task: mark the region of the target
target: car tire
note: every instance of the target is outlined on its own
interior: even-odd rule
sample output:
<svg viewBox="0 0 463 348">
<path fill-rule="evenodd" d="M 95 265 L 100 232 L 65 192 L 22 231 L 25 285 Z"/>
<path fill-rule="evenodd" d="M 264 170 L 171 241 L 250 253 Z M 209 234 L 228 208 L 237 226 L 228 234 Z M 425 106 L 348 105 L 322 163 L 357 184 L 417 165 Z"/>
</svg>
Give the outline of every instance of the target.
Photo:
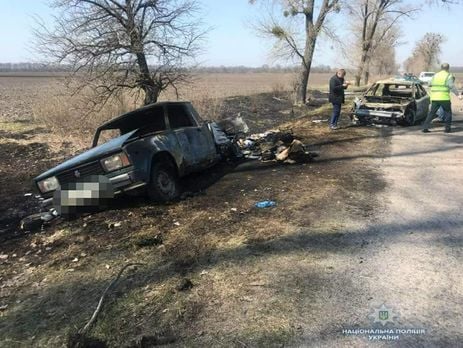
<svg viewBox="0 0 463 348">
<path fill-rule="evenodd" d="M 148 194 L 151 200 L 158 202 L 166 202 L 174 200 L 179 197 L 180 193 L 180 189 L 178 177 L 175 170 L 171 165 L 161 162 L 153 164 L 151 174 L 150 182 L 148 186 Z"/>
<path fill-rule="evenodd" d="M 416 112 L 414 109 L 410 108 L 406 110 L 404 116 L 403 125 L 407 126 L 411 126 L 415 124 L 416 120 Z"/>
</svg>

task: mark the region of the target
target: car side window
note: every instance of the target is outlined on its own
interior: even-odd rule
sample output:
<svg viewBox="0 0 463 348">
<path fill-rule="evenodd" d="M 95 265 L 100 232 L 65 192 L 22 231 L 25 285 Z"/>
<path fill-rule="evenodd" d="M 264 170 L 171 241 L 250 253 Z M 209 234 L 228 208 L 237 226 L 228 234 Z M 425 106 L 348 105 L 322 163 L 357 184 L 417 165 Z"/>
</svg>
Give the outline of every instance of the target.
<svg viewBox="0 0 463 348">
<path fill-rule="evenodd" d="M 421 99 L 423 96 L 422 92 L 419 85 L 415 85 L 415 99 Z"/>
<path fill-rule="evenodd" d="M 125 134 L 136 129 L 139 129 L 139 134 L 143 134 L 148 133 L 165 130 L 166 126 L 164 116 L 164 111 L 162 107 L 154 107 L 145 110 L 141 110 L 135 113 L 129 118 L 121 124 L 121 134 Z"/>
<path fill-rule="evenodd" d="M 157 132 L 161 131 L 166 130 L 166 125 L 164 117 L 163 109 L 160 107 L 161 108 L 156 108 L 145 113 L 145 119 L 146 125 L 142 126 L 140 129 L 140 133 L 141 135 L 149 133 Z"/>
<path fill-rule="evenodd" d="M 167 109 L 168 109 L 168 117 L 171 130 L 172 129 L 187 127 L 192 127 L 196 126 L 190 114 L 184 105 L 169 105 Z"/>
</svg>

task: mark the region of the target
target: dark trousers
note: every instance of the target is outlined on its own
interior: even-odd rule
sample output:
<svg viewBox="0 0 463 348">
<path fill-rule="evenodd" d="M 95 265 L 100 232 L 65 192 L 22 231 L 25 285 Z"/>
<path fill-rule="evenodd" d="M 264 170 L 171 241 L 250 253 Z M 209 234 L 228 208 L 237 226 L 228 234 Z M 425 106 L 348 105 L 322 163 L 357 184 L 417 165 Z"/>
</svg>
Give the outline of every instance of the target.
<svg viewBox="0 0 463 348">
<path fill-rule="evenodd" d="M 330 126 L 336 126 L 339 118 L 340 117 L 341 109 L 341 104 L 337 104 L 333 103 L 333 111 L 332 116 L 330 122 Z"/>
<path fill-rule="evenodd" d="M 438 110 L 441 106 L 444 112 L 444 117 L 445 127 L 450 129 L 452 120 L 451 102 L 449 101 L 432 101 L 430 111 L 423 125 L 423 129 L 429 129 L 431 122 L 435 117 Z"/>
</svg>

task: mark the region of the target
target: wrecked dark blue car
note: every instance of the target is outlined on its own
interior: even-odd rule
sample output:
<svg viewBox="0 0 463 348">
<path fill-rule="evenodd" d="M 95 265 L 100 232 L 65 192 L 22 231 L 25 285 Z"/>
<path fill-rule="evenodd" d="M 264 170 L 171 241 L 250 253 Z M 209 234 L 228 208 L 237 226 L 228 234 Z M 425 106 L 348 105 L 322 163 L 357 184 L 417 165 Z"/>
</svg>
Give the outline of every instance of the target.
<svg viewBox="0 0 463 348">
<path fill-rule="evenodd" d="M 100 126 L 96 131 L 91 149 L 74 157 L 39 175 L 34 180 L 40 193 L 42 202 L 45 206 L 54 205 L 59 214 L 72 213 L 76 208 L 102 205 L 104 201 L 124 192 L 137 194 L 146 192 L 154 201 L 168 201 L 176 198 L 180 192 L 178 179 L 187 174 L 205 169 L 217 163 L 231 145 L 231 141 L 216 123 L 202 121 L 198 114 L 189 102 L 160 102 L 126 113 Z M 109 137 L 110 141 L 102 142 Z"/>
</svg>

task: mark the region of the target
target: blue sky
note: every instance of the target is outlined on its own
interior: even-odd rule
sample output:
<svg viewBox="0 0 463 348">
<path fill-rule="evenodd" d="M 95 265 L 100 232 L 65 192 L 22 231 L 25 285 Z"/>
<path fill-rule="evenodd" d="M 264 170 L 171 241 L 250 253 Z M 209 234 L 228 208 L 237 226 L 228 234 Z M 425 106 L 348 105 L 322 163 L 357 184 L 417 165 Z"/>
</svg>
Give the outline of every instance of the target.
<svg viewBox="0 0 463 348">
<path fill-rule="evenodd" d="M 224 66 L 236 65 L 257 66 L 274 63 L 269 54 L 270 43 L 257 36 L 249 24 L 254 19 L 259 16 L 260 6 L 250 6 L 247 0 L 200 0 L 204 9 L 204 21 L 206 25 L 212 27 L 205 45 L 205 53 L 200 59 L 203 65 Z M 45 0 L 0 0 L 0 62 L 19 62 L 37 60 L 30 48 L 32 40 L 33 16 L 37 15 L 45 19 L 50 18 L 52 11 L 46 4 Z M 415 20 L 404 21 L 402 26 L 404 36 L 401 40 L 406 43 L 397 48 L 397 61 L 402 63 L 410 54 L 415 42 L 427 32 L 440 32 L 446 36 L 447 40 L 443 47 L 442 60 L 448 61 L 452 65 L 463 66 L 463 44 L 460 38 L 462 34 L 463 5 L 457 5 L 450 11 L 439 8 L 424 8 Z M 343 65 L 344 60 L 331 42 L 319 41 L 314 61 L 314 65 L 325 64 L 334 67 Z M 341 26 L 347 19 L 340 17 L 331 17 L 341 37 L 346 34 Z M 409 3 L 425 2 L 416 0 Z"/>
</svg>

